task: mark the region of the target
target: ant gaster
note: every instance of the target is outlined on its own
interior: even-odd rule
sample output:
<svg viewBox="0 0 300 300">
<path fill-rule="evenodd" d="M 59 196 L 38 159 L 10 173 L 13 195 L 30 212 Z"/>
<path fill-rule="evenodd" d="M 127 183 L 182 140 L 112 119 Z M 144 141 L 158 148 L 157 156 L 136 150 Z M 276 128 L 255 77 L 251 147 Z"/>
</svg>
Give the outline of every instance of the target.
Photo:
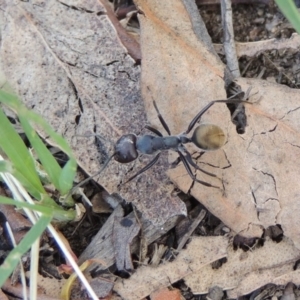
<svg viewBox="0 0 300 300">
<path fill-rule="evenodd" d="M 168 134 L 168 136 L 163 136 L 161 132 L 150 126 L 144 126 L 149 130 L 155 134 L 156 136 L 146 134 L 138 137 L 134 134 L 125 134 L 116 142 L 113 156 L 116 161 L 120 163 L 130 163 L 138 158 L 139 153 L 144 154 L 152 155 L 156 154 L 154 158 L 143 168 L 125 182 L 126 183 L 130 181 L 153 166 L 158 161 L 161 151 L 168 150 L 173 150 L 177 152 L 189 175 L 193 180 L 206 186 L 216 187 L 202 180 L 198 180 L 191 170 L 190 166 L 210 176 L 216 177 L 216 175 L 208 172 L 200 168 L 193 160 L 191 155 L 184 146 L 184 144 L 191 143 L 203 150 L 216 150 L 222 147 L 226 140 L 224 132 L 219 126 L 212 124 L 201 124 L 196 127 L 190 139 L 187 135 L 191 132 L 195 125 L 201 118 L 204 113 L 215 103 L 241 103 L 241 100 L 229 99 L 225 100 L 216 100 L 209 103 L 196 115 L 190 123 L 186 131 L 178 135 L 172 135 L 168 126 L 160 113 L 155 101 L 153 101 L 153 104 L 159 119 L 162 125 Z"/>
</svg>

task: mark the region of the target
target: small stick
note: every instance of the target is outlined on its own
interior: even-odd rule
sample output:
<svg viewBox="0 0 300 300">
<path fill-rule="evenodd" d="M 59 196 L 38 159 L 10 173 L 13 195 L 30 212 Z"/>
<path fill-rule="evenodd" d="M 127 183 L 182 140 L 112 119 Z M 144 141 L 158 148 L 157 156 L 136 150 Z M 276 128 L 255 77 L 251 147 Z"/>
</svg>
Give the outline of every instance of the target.
<svg viewBox="0 0 300 300">
<path fill-rule="evenodd" d="M 241 77 L 241 76 L 237 59 L 236 49 L 235 48 L 234 35 L 233 28 L 232 15 L 231 0 L 221 0 L 221 10 L 222 20 L 223 34 L 224 40 L 223 45 L 227 62 L 227 65 L 234 78 Z"/>
<path fill-rule="evenodd" d="M 206 214 L 206 211 L 203 209 L 202 209 L 199 214 L 193 222 L 191 226 L 189 228 L 188 232 L 186 232 L 180 241 L 179 245 L 178 245 L 177 249 L 178 253 L 183 248 L 187 241 L 190 237 L 191 235 L 199 224 L 204 218 Z"/>
</svg>

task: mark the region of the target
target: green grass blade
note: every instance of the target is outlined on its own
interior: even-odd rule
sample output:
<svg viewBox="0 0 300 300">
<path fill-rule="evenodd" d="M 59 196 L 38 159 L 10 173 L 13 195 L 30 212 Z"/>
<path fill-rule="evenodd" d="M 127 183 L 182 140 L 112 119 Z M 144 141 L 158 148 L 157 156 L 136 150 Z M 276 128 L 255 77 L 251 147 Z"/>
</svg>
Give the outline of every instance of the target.
<svg viewBox="0 0 300 300">
<path fill-rule="evenodd" d="M 4 161 L 5 160 L 0 160 L 0 172 L 5 173 L 5 172 L 8 173 L 13 173 L 14 170 L 13 167 L 10 162 Z"/>
<path fill-rule="evenodd" d="M 75 160 L 71 159 L 70 159 L 63 168 L 59 179 L 59 183 L 60 187 L 61 195 L 65 195 L 70 191 L 73 186 L 73 183 L 76 172 L 77 165 Z"/>
<path fill-rule="evenodd" d="M 51 208 L 42 205 L 36 204 L 30 204 L 26 202 L 20 202 L 6 197 L 0 196 L 0 203 L 3 204 L 9 205 L 13 205 L 19 208 L 20 209 L 26 208 L 42 213 L 46 215 L 52 215 L 53 213 Z"/>
<path fill-rule="evenodd" d="M 37 204 L 30 204 L 26 202 L 20 202 L 6 197 L 0 196 L 0 203 L 2 204 L 13 205 L 21 209 L 26 208 L 42 213 L 46 215 L 52 215 L 53 218 L 58 221 L 69 221 L 73 220 L 76 216 L 76 211 L 74 210 L 64 210 L 48 196 L 45 196 L 41 203 Z"/>
<path fill-rule="evenodd" d="M 281 11 L 284 15 L 289 21 L 299 34 L 300 34 L 300 15 L 296 6 L 293 0 L 275 0 L 277 4 Z"/>
<path fill-rule="evenodd" d="M 29 176 L 27 176 L 26 171 L 24 174 L 17 171 L 11 163 L 7 161 L 0 160 L 0 172 L 4 173 L 8 173 L 13 175 L 14 177 L 18 179 L 18 180 L 27 191 L 36 199 L 40 200 L 44 198 L 43 196 L 45 192 L 42 195 L 40 190 L 36 189 L 34 185 L 33 186 L 29 178 L 31 177 Z M 0 177 L 1 179 L 1 175 Z"/>
<path fill-rule="evenodd" d="M 57 134 L 47 122 L 40 116 L 32 111 L 28 110 L 20 100 L 15 96 L 0 90 L 0 101 L 9 107 L 17 113 L 28 137 L 37 154 L 43 165 L 43 167 L 48 174 L 52 182 L 62 195 L 65 195 L 72 185 L 76 169 L 76 161 L 68 144 L 61 135 Z M 52 155 L 46 147 L 41 145 L 42 141 L 37 136 L 31 127 L 31 123 L 34 123 L 44 130 L 55 144 L 68 155 L 70 159 L 65 168 L 62 171 L 58 163 L 49 157 Z"/>
<path fill-rule="evenodd" d="M 59 179 L 61 172 L 61 168 L 54 157 L 53 156 L 27 120 L 28 119 L 24 116 L 19 115 L 20 122 L 25 133 L 30 142 L 31 146 L 35 149 L 36 153 L 49 177 L 51 181 L 58 190 L 59 188 Z"/>
<path fill-rule="evenodd" d="M 40 219 L 37 222 L 28 232 L 21 241 L 16 248 L 13 249 L 9 254 L 2 265 L 0 267 L 0 288 L 7 279 L 15 269 L 21 258 L 23 254 L 25 254 L 30 248 L 33 243 L 40 237 L 51 221 L 51 215 L 41 215 Z"/>
<path fill-rule="evenodd" d="M 43 119 L 38 115 L 31 111 L 29 111 L 28 116 L 30 120 L 43 128 L 43 129 L 61 150 L 69 156 L 69 160 L 63 169 L 60 173 L 58 177 L 58 184 L 56 187 L 62 195 L 66 195 L 70 189 L 73 185 L 73 181 L 76 173 L 77 164 L 71 149 L 67 142 L 63 138 L 63 137 L 55 132 Z M 47 171 L 46 167 L 43 162 L 43 168 Z M 37 153 L 40 159 L 39 153 Z M 48 173 L 51 180 L 50 174 Z"/>
<path fill-rule="evenodd" d="M 29 153 L 27 149 L 19 135 L 18 135 L 9 121 L 0 108 L 0 146 L 3 151 L 7 156 L 12 163 L 14 167 L 19 173 L 23 175 L 32 186 L 32 190 L 39 191 L 37 192 L 41 194 L 45 193 L 44 189 L 42 185 L 36 172 L 34 164 L 32 158 Z M 39 198 L 41 196 L 36 194 L 34 196 Z"/>
<path fill-rule="evenodd" d="M 45 195 L 44 199 L 41 202 L 41 204 L 51 209 L 53 216 L 54 219 L 58 221 L 71 221 L 75 219 L 76 215 L 76 210 L 72 209 L 66 210 L 62 209 L 60 205 L 53 201 L 53 199 L 46 195 Z"/>
</svg>

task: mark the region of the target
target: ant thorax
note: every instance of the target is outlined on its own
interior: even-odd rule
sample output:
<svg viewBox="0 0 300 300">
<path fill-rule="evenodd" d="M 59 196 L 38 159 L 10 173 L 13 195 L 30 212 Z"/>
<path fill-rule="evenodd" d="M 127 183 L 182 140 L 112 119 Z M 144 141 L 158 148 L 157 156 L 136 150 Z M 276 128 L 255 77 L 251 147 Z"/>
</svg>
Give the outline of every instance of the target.
<svg viewBox="0 0 300 300">
<path fill-rule="evenodd" d="M 144 154 L 148 154 L 151 155 L 164 150 L 172 150 L 170 149 L 176 150 L 181 142 L 180 138 L 177 136 L 170 136 L 164 137 L 148 135 L 144 135 L 140 137 L 139 136 L 136 145 L 138 151 Z"/>
</svg>

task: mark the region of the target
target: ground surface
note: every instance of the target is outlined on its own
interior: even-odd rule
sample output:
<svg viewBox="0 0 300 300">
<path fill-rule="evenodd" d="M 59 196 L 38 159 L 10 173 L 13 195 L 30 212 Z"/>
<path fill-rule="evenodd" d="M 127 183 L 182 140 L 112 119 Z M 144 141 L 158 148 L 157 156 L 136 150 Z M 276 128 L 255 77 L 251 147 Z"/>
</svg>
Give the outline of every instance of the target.
<svg viewBox="0 0 300 300">
<path fill-rule="evenodd" d="M 239 42 L 253 42 L 275 38 L 277 39 L 288 38 L 295 32 L 294 30 L 279 11 L 275 5 L 254 4 L 250 5 L 244 4 L 238 4 L 233 6 L 233 22 L 235 34 L 235 40 Z M 254 57 L 248 57 L 244 56 L 239 59 L 240 69 L 243 77 L 256 78 L 262 78 L 274 82 L 285 84 L 291 87 L 297 88 L 300 84 L 298 74 L 300 55 L 298 51 L 286 49 L 281 51 L 276 50 L 266 51 Z M 64 230 L 64 234 L 68 237 L 70 243 L 75 253 L 79 255 L 86 246 L 88 245 L 92 238 L 106 221 L 108 215 L 104 214 L 99 215 L 90 213 L 76 230 L 77 223 Z M 199 9 L 202 17 L 207 26 L 209 34 L 212 38 L 213 43 L 222 43 L 222 31 L 220 11 L 219 5 L 211 5 L 201 6 L 200 4 Z M 209 213 L 205 220 L 195 231 L 195 235 L 209 235 L 222 234 L 222 230 L 226 231 L 219 220 Z M 269 285 L 245 297 L 248 299 L 264 294 L 263 299 L 268 299 L 282 296 L 285 288 Z M 182 281 L 174 286 L 179 288 L 186 299 L 205 299 L 205 296 L 194 296 L 186 287 Z M 200 209 L 199 203 L 191 198 L 187 200 L 187 195 L 183 196 L 191 212 L 194 208 L 193 214 Z M 160 242 L 164 243 L 171 237 L 169 235 L 162 238 Z M 222 296 L 226 299 L 226 294 Z"/>
<path fill-rule="evenodd" d="M 282 15 L 274 4 L 266 5 L 257 3 L 255 4 L 237 4 L 233 6 L 233 24 L 235 32 L 235 40 L 238 42 L 255 42 L 274 38 L 279 39 L 289 38 L 294 31 L 293 29 Z M 300 65 L 300 55 L 298 50 L 283 49 L 285 50 L 277 50 L 265 51 L 254 57 L 241 56 L 239 59 L 240 70 L 243 77 L 256 78 L 261 78 L 273 82 L 284 84 L 294 88 L 298 88 L 300 83 L 299 75 Z M 67 237 L 72 249 L 77 256 L 81 256 L 80 255 L 106 221 L 109 215 L 109 210 L 105 213 L 96 213 L 87 208 L 88 210 L 85 217 L 81 222 L 70 224 L 62 229 L 63 234 Z M 220 9 L 219 5 L 211 5 L 201 6 L 200 4 L 199 9 L 213 42 L 217 44 L 222 43 L 222 30 Z M 53 272 L 55 269 L 54 265 L 59 265 L 64 262 L 61 254 L 50 237 L 48 242 L 52 252 L 49 252 L 49 248 L 41 252 L 41 273 L 46 274 L 58 275 Z M 213 235 L 221 235 L 230 231 L 217 218 L 208 213 L 205 218 L 197 228 L 193 234 L 204 236 Z M 269 299 L 273 297 L 281 297 L 284 292 L 284 287 L 278 287 L 273 285 L 269 285 L 253 293 L 244 298 L 251 299 L 257 297 L 260 299 Z M 202 208 L 198 201 L 186 195 L 182 194 L 182 198 L 187 205 L 190 217 L 196 216 Z M 179 288 L 185 299 L 206 299 L 206 296 L 194 296 L 185 285 L 182 280 L 173 286 Z M 172 231 L 160 239 L 157 243 L 167 244 L 172 248 L 176 248 L 176 241 L 174 237 L 177 233 Z M 89 198 L 99 192 L 99 188 L 91 184 L 86 188 Z M 210 298 L 216 300 L 221 298 L 211 293 Z M 235 241 L 237 245 L 246 243 L 244 241 Z M 153 246 L 149 245 L 149 254 L 153 250 Z M 272 235 L 280 236 L 280 228 L 278 232 Z M 220 293 L 221 297 L 226 298 L 226 294 Z M 250 247 L 253 241 L 246 241 Z M 295 289 L 295 294 L 299 296 L 299 291 Z M 55 258 L 49 262 L 49 256 Z M 221 58 L 225 61 L 225 57 Z"/>
</svg>

